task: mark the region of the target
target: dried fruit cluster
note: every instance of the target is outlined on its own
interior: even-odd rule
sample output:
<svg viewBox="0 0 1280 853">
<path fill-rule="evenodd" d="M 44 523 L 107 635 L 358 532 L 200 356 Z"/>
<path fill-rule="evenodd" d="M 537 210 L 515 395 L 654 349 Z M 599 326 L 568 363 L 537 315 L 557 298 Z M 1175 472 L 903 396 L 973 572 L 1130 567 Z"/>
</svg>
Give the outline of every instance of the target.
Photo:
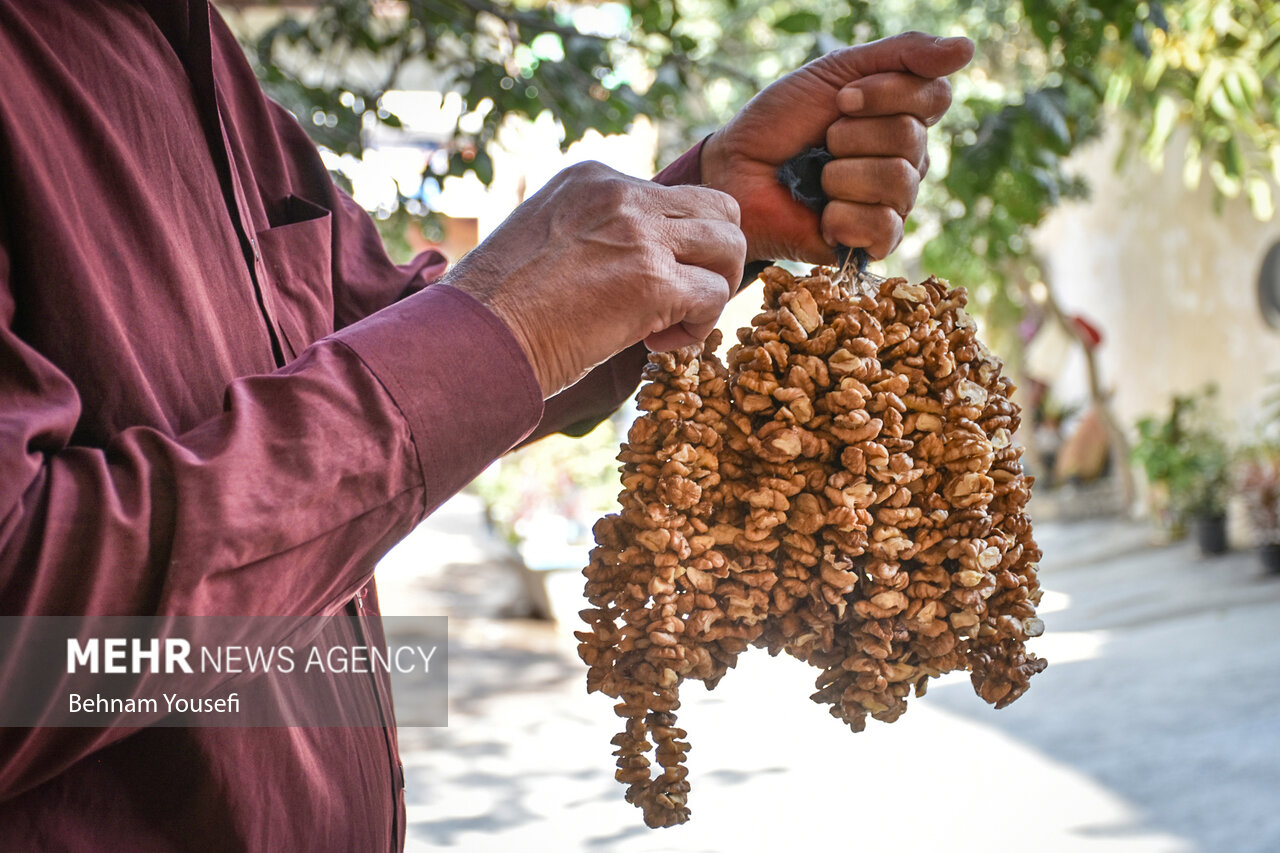
<svg viewBox="0 0 1280 853">
<path fill-rule="evenodd" d="M 905 712 L 908 694 L 922 695 L 931 676 L 968 669 L 978 695 L 1000 708 L 1017 699 L 1046 662 L 1026 653 L 1024 641 L 1043 630 L 1033 610 L 1040 597 L 1035 568 L 1039 556 L 1024 509 L 1032 486 L 1011 437 L 1019 425 L 1010 385 L 963 310 L 966 294 L 932 278 L 918 285 L 894 278 L 869 295 L 823 267 L 800 279 L 775 266 L 765 271 L 765 309 L 728 352 L 728 367 L 714 355 L 720 339 L 651 358 L 639 397 L 641 411 L 623 447 L 621 512 L 600 519 L 586 579 L 588 631 L 578 633 L 590 689 L 615 697 L 626 728 L 615 739 L 619 778 L 651 827 L 682 823 L 688 818 L 684 731 L 675 726 L 679 685 L 691 678 L 713 687 L 749 644 L 786 652 L 821 669 L 814 698 L 858 732 L 869 716 L 890 722 Z M 652 749 L 661 768 L 655 777 L 646 753 Z"/>
</svg>

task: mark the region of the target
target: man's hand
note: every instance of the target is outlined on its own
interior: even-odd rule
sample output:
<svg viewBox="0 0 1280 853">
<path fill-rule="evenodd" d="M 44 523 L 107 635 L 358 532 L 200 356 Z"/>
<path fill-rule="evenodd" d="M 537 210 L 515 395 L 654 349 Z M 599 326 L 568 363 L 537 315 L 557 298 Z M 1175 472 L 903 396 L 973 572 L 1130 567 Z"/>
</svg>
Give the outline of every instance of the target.
<svg viewBox="0 0 1280 853">
<path fill-rule="evenodd" d="M 590 368 L 641 339 L 653 350 L 669 350 L 706 338 L 742 277 L 746 244 L 740 227 L 738 205 L 731 196 L 705 187 L 668 187 L 627 177 L 595 162 L 567 168 L 521 206 L 483 243 L 464 258 L 442 281 L 469 293 L 488 306 L 510 327 L 531 361 L 545 397 L 575 382 Z"/>
<path fill-rule="evenodd" d="M 706 142 L 700 160 L 706 185 L 727 192 L 738 201 L 750 259 L 791 259 L 831 264 L 835 245 L 863 248 L 874 258 L 884 258 L 901 241 L 905 219 L 914 203 L 919 182 L 927 170 L 926 128 L 937 122 L 951 104 L 950 84 L 943 78 L 969 63 L 974 45 L 965 38 L 939 39 L 918 32 L 833 51 L 770 85 Z M 823 169 L 823 188 L 831 200 L 820 217 L 794 201 L 776 179 L 777 167 L 797 153 L 824 144 L 836 158 Z"/>
</svg>

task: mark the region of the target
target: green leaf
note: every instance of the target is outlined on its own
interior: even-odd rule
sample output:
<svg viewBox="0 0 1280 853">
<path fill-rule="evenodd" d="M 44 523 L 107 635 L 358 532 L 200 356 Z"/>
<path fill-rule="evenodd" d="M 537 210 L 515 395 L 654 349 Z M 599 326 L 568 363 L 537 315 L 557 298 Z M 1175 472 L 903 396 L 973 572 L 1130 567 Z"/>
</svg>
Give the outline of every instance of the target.
<svg viewBox="0 0 1280 853">
<path fill-rule="evenodd" d="M 353 193 L 353 186 L 350 177 L 342 171 L 336 170 L 330 170 L 329 174 L 334 181 L 342 190 L 348 194 Z"/>
<path fill-rule="evenodd" d="M 1237 111 L 1228 97 L 1225 88 L 1219 87 L 1214 90 L 1210 97 L 1210 107 L 1213 112 L 1217 114 L 1220 118 L 1229 123 L 1234 123 L 1237 118 Z"/>
<path fill-rule="evenodd" d="M 1253 176 L 1248 179 L 1246 190 L 1252 211 L 1256 219 L 1265 222 L 1271 220 L 1275 212 L 1272 194 L 1270 186 L 1266 179 L 1258 176 Z"/>
<path fill-rule="evenodd" d="M 1052 9 L 1040 8 L 1028 16 L 1033 33 L 1046 48 L 1051 47 L 1056 39 L 1057 29 L 1050 25 L 1055 22 L 1052 16 Z M 1030 13 L 1035 4 L 1028 4 Z"/>
<path fill-rule="evenodd" d="M 1144 153 L 1149 159 L 1156 161 L 1160 159 L 1178 118 L 1179 114 L 1179 107 L 1170 95 L 1162 95 L 1157 103 L 1153 116 L 1151 130 L 1147 140 L 1143 147 Z"/>
<path fill-rule="evenodd" d="M 1227 177 L 1239 180 L 1244 173 L 1245 167 L 1241 150 L 1236 137 L 1232 136 L 1225 144 L 1223 150 L 1223 163 Z"/>
<path fill-rule="evenodd" d="M 1123 74 L 1113 74 L 1108 81 L 1105 99 L 1106 105 L 1112 108 L 1117 108 L 1123 105 L 1132 90 L 1133 77 Z"/>
<path fill-rule="evenodd" d="M 1163 53 L 1156 53 L 1148 63 L 1142 80 L 1143 86 L 1148 90 L 1155 90 L 1160 82 L 1167 68 L 1167 60 Z"/>
<path fill-rule="evenodd" d="M 1247 113 L 1252 111 L 1251 98 L 1247 91 L 1239 70 L 1233 69 L 1223 77 L 1223 87 L 1231 103 L 1240 111 Z"/>
<path fill-rule="evenodd" d="M 1214 57 L 1209 61 L 1204 72 L 1201 76 L 1195 90 L 1194 100 L 1197 106 L 1204 107 L 1208 105 L 1213 95 L 1219 88 L 1227 69 L 1226 63 Z"/>
<path fill-rule="evenodd" d="M 821 28 L 822 21 L 820 16 L 814 12 L 802 10 L 790 13 L 774 23 L 773 29 L 788 33 L 799 34 L 815 32 Z"/>
<path fill-rule="evenodd" d="M 1232 137 L 1220 149 L 1221 159 L 1211 160 L 1209 164 L 1209 173 L 1212 180 L 1221 197 L 1233 198 L 1239 195 L 1242 185 L 1240 174 L 1241 165 L 1238 145 Z"/>
<path fill-rule="evenodd" d="M 1200 181 L 1203 169 L 1201 141 L 1197 136 L 1193 135 L 1188 141 L 1185 156 L 1183 174 L 1184 186 L 1190 190 L 1196 189 Z"/>
<path fill-rule="evenodd" d="M 479 179 L 486 187 L 492 183 L 494 174 L 493 165 L 493 161 L 487 152 L 483 150 L 478 150 L 470 164 L 471 168 Z"/>
<path fill-rule="evenodd" d="M 1045 92 L 1034 92 L 1027 96 L 1025 103 L 1028 112 L 1040 127 L 1048 131 L 1064 148 L 1070 146 L 1071 142 L 1070 134 L 1065 117 L 1055 99 L 1049 94 Z"/>
</svg>

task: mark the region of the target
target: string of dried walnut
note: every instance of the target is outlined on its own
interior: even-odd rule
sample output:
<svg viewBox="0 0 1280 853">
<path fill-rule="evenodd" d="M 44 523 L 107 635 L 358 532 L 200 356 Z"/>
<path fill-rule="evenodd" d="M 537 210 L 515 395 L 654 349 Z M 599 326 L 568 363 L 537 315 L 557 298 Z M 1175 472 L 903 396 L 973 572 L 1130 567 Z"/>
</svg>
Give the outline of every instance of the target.
<svg viewBox="0 0 1280 853">
<path fill-rule="evenodd" d="M 1040 633 L 1036 563 L 1040 557 L 1024 510 L 1032 487 L 1011 437 L 1020 421 L 1011 386 L 964 311 L 966 292 L 932 278 L 918 285 L 892 278 L 868 295 L 831 269 L 817 268 L 801 279 L 773 266 L 763 273 L 765 308 L 720 362 L 718 332 L 699 346 L 651 356 L 638 399 L 641 412 L 622 448 L 621 510 L 598 521 L 587 577 L 580 655 L 588 665 L 588 688 L 616 698 L 625 729 L 614 738 L 618 777 L 650 826 L 670 826 L 689 819 L 685 731 L 675 726 L 680 684 L 692 678 L 714 687 L 749 644 L 787 653 L 820 669 L 813 698 L 858 732 L 869 717 L 892 722 L 906 710 L 908 694 L 923 695 L 930 677 L 967 669 L 979 696 L 1001 708 L 1018 698 L 1046 663 L 1025 651 L 1025 640 Z"/>
</svg>

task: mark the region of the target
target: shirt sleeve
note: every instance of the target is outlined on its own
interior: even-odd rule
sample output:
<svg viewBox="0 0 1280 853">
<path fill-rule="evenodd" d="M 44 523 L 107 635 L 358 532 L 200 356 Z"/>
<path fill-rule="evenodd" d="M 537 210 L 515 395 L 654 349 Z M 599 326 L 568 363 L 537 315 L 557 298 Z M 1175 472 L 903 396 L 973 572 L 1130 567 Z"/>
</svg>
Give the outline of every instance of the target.
<svg viewBox="0 0 1280 853">
<path fill-rule="evenodd" d="M 557 431 L 576 436 L 584 435 L 615 411 L 636 391 L 649 351 L 639 342 L 598 366 L 576 383 L 546 401 L 542 419 L 528 440 L 533 441 Z M 700 158 L 703 142 L 699 142 L 660 172 L 653 180 L 667 186 L 701 184 Z"/>
<path fill-rule="evenodd" d="M 536 380 L 514 337 L 497 318 L 462 292 L 447 286 L 428 287 L 315 343 L 280 371 L 232 381 L 221 413 L 180 436 L 141 426 L 121 430 L 103 446 L 79 446 L 72 441 L 81 406 L 73 381 L 17 334 L 9 254 L 0 242 L 0 616 L 21 621 L 49 615 L 98 616 L 157 615 L 157 624 L 186 615 L 235 615 L 245 627 L 269 621 L 281 629 L 279 636 L 251 638 L 265 645 L 344 605 L 371 576 L 376 561 L 425 515 L 533 429 L 543 412 Z M 130 732 L 127 728 L 0 728 L 0 801 L 30 788 Z M 0 648 L 0 694 L 25 689 L 13 680 L 15 645 Z M 210 639 L 209 645 L 248 641 L 248 637 Z"/>
</svg>

